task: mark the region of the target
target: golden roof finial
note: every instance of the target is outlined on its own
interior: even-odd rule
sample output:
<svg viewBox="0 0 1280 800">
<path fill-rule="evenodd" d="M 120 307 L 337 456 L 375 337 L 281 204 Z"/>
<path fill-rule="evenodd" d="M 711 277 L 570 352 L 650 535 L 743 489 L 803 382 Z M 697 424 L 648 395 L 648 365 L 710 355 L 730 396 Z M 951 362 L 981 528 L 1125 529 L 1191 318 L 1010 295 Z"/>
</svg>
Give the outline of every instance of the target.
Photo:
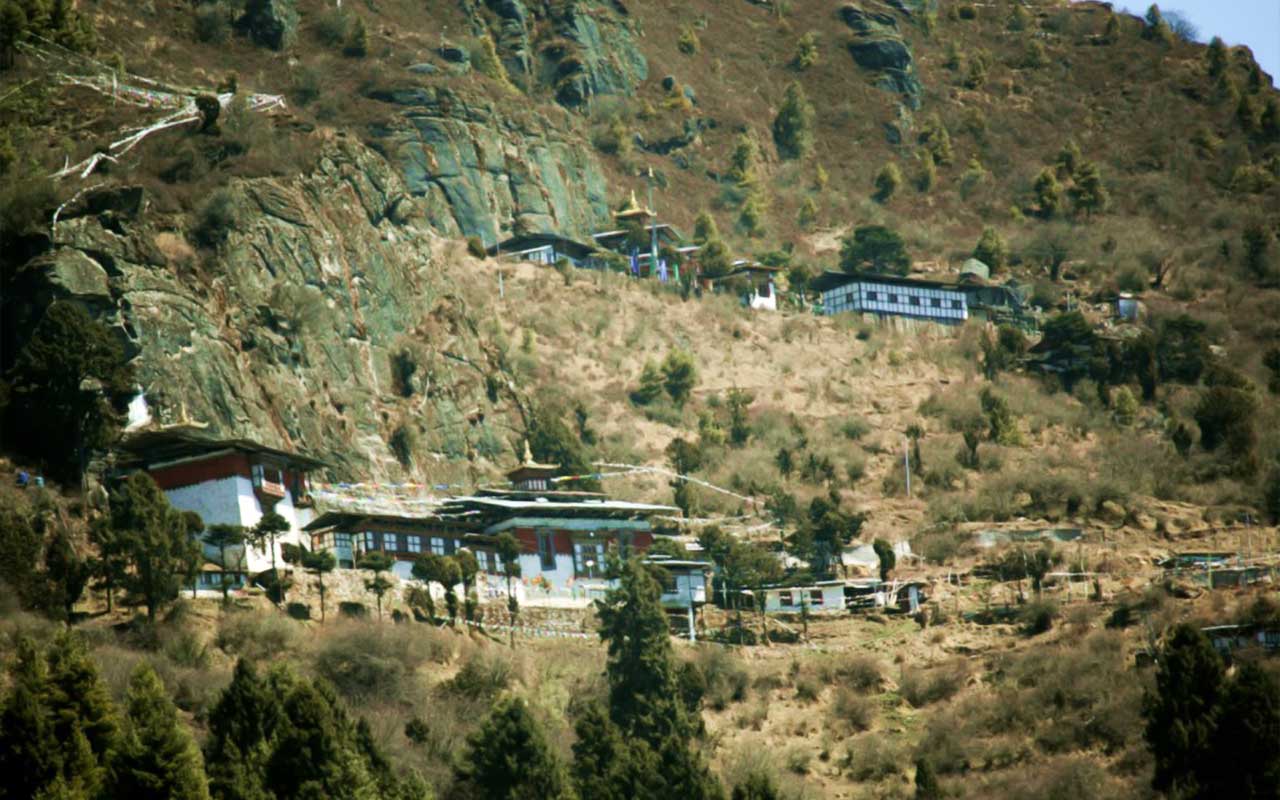
<svg viewBox="0 0 1280 800">
<path fill-rule="evenodd" d="M 529 442 L 527 438 L 524 442 L 524 446 L 523 465 L 530 465 L 534 463 Z"/>
</svg>

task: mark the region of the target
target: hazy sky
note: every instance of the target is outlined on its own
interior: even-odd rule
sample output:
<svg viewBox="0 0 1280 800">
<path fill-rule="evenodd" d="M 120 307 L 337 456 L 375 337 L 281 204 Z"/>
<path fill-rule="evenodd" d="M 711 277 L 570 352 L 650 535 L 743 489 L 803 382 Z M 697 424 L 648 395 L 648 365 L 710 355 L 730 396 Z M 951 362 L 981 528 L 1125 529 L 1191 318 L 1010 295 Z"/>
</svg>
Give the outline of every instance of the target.
<svg viewBox="0 0 1280 800">
<path fill-rule="evenodd" d="M 1219 36 L 1229 45 L 1243 44 L 1250 47 L 1256 60 L 1275 81 L 1280 75 L 1280 0 L 1172 0 L 1158 3 L 1163 12 L 1178 11 L 1199 29 L 1201 41 L 1206 42 L 1214 36 Z M 1115 8 L 1140 16 L 1145 13 L 1151 2 L 1115 2 Z"/>
</svg>

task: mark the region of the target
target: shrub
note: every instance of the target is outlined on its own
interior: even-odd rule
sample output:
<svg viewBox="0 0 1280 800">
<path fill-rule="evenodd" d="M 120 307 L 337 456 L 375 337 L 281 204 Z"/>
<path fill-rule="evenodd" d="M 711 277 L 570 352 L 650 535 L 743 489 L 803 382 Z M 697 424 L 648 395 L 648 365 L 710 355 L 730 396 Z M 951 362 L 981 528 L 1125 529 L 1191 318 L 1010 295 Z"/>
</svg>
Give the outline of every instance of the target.
<svg viewBox="0 0 1280 800">
<path fill-rule="evenodd" d="M 215 639 L 216 646 L 230 654 L 254 660 L 265 660 L 277 654 L 288 651 L 295 646 L 301 630 L 296 623 L 273 612 L 259 612 L 237 612 L 224 616 Z"/>
<path fill-rule="evenodd" d="M 870 425 L 862 416 L 847 418 L 840 426 L 840 432 L 848 439 L 852 441 L 857 441 L 863 438 L 871 429 Z"/>
<path fill-rule="evenodd" d="M 231 231 L 238 227 L 240 218 L 235 196 L 231 190 L 223 188 L 214 191 L 197 213 L 196 223 L 193 232 L 197 243 L 210 247 L 217 247 L 226 241 Z"/>
<path fill-rule="evenodd" d="M 832 714 L 836 720 L 845 724 L 854 732 L 869 730 L 875 719 L 877 714 L 877 706 L 875 701 L 847 688 L 840 688 L 836 690 L 832 705 Z"/>
<path fill-rule="evenodd" d="M 816 64 L 819 58 L 816 33 L 810 31 L 801 36 L 797 43 L 797 49 L 794 61 L 795 66 L 802 71 Z"/>
<path fill-rule="evenodd" d="M 681 31 L 677 44 L 680 51 L 687 55 L 693 55 L 699 52 L 700 48 L 700 41 L 695 31 L 691 26 L 684 26 Z"/>
<path fill-rule="evenodd" d="M 299 602 L 288 602 L 286 609 L 287 613 L 290 618 L 300 621 L 307 621 L 311 618 L 310 607 L 308 604 Z"/>
<path fill-rule="evenodd" d="M 704 700 L 709 707 L 718 711 L 723 710 L 733 703 L 742 702 L 747 698 L 750 684 L 750 677 L 738 658 L 725 648 L 714 646 L 707 646 L 699 649 L 693 663 L 701 673 L 706 686 Z"/>
<path fill-rule="evenodd" d="M 475 235 L 467 238 L 466 242 L 467 246 L 467 252 L 472 256 L 479 259 L 484 259 L 488 255 L 485 247 L 481 239 Z"/>
<path fill-rule="evenodd" d="M 442 685 L 442 689 L 451 694 L 469 699 L 490 701 L 513 683 L 514 670 L 510 661 L 498 653 L 487 649 L 478 651 L 467 659 L 454 677 Z"/>
<path fill-rule="evenodd" d="M 368 617 L 368 609 L 364 604 L 357 602 L 344 601 L 339 603 L 339 612 L 341 616 L 353 619 L 363 619 Z"/>
<path fill-rule="evenodd" d="M 1059 611 L 1057 605 L 1050 601 L 1037 601 L 1029 604 L 1024 608 L 1021 614 L 1023 633 L 1028 636 L 1035 636 L 1049 631 L 1052 627 L 1054 620 L 1058 617 Z"/>
<path fill-rule="evenodd" d="M 897 775 L 903 774 L 905 764 L 908 760 L 901 744 L 896 740 L 878 733 L 874 734 L 867 733 L 858 736 L 851 740 L 847 746 L 846 755 L 840 764 L 848 776 L 857 782 L 874 782 Z"/>
<path fill-rule="evenodd" d="M 1008 253 L 1007 246 L 1003 238 L 997 230 L 989 226 L 984 229 L 978 242 L 973 252 L 973 257 L 989 266 L 993 272 L 1002 270 L 1006 265 Z"/>
<path fill-rule="evenodd" d="M 407 694 L 409 677 L 424 662 L 446 660 L 450 651 L 443 634 L 420 627 L 371 625 L 355 622 L 331 628 L 320 642 L 315 659 L 316 671 L 335 685 L 339 692 L 352 698 L 397 697 Z"/>
<path fill-rule="evenodd" d="M 870 692 L 879 690 L 883 680 L 883 673 L 881 664 L 875 657 L 867 655 L 857 655 L 842 663 L 836 669 L 836 675 L 844 685 L 859 692 Z"/>
<path fill-rule="evenodd" d="M 957 659 L 946 664 L 927 669 L 903 667 L 899 678 L 899 690 L 904 699 L 914 707 L 919 708 L 954 696 L 968 679 L 968 665 L 962 660 Z"/>
<path fill-rule="evenodd" d="M 201 42 L 211 44 L 220 44 L 226 42 L 229 37 L 231 28 L 227 10 L 221 3 L 200 5 L 195 11 L 194 20 L 194 31 L 196 39 Z"/>
<path fill-rule="evenodd" d="M 319 16 L 316 20 L 313 31 L 321 43 L 335 49 L 342 46 L 347 40 L 350 23 L 350 16 L 345 12 L 339 9 L 332 9 Z"/>
<path fill-rule="evenodd" d="M 674 403 L 678 406 L 683 406 L 690 396 L 693 388 L 697 381 L 697 372 L 692 355 L 686 351 L 674 350 L 668 354 L 661 367 L 663 378 L 663 386 Z"/>
<path fill-rule="evenodd" d="M 796 699 L 805 703 L 810 703 L 816 701 L 821 691 L 821 686 L 817 680 L 812 676 L 804 675 L 795 680 Z"/>
</svg>

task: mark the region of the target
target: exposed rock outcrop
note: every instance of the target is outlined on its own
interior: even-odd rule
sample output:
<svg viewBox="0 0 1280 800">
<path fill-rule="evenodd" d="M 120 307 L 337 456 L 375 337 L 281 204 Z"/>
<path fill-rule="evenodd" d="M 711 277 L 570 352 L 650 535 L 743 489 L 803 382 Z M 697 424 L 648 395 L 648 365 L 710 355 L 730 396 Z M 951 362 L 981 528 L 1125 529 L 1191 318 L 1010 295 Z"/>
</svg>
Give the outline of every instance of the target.
<svg viewBox="0 0 1280 800">
<path fill-rule="evenodd" d="M 491 246 L 518 226 L 535 231 L 554 231 L 585 237 L 608 215 L 607 188 L 602 169 L 591 146 L 535 112 L 517 116 L 503 114 L 488 102 L 465 103 L 447 89 L 412 88 L 374 90 L 370 95 L 394 107 L 388 121 L 375 127 L 372 132 L 379 148 L 399 170 L 408 193 L 423 198 L 426 217 L 437 230 L 448 235 L 477 236 Z"/>
<path fill-rule="evenodd" d="M 920 108 L 922 88 L 916 75 L 913 55 L 908 45 L 899 32 L 897 19 L 887 10 L 867 10 L 857 5 L 847 4 L 840 9 L 841 19 L 857 34 L 848 46 L 855 63 L 861 68 L 878 73 L 873 85 L 883 90 L 901 95 L 905 104 L 914 111 Z"/>
<path fill-rule="evenodd" d="M 422 466 L 433 452 L 455 458 L 497 453 L 504 443 L 483 421 L 468 423 L 466 411 L 483 406 L 490 421 L 503 419 L 486 398 L 487 356 L 483 342 L 464 315 L 465 303 L 433 266 L 439 238 L 426 226 L 399 176 L 376 153 L 349 141 L 330 145 L 315 171 L 306 177 L 236 180 L 227 187 L 244 223 L 204 265 L 172 232 L 155 229 L 145 214 L 132 223 L 109 222 L 104 215 L 90 213 L 58 223 L 56 249 L 24 268 L 22 297 L 29 306 L 68 296 L 84 301 L 129 342 L 152 417 L 172 423 L 180 406 L 213 432 L 252 438 L 274 446 L 304 447 L 335 464 L 335 477 L 402 475 L 388 442 L 403 427 L 413 445 L 409 461 Z M 414 383 L 404 386 L 402 361 L 413 362 Z"/>
</svg>

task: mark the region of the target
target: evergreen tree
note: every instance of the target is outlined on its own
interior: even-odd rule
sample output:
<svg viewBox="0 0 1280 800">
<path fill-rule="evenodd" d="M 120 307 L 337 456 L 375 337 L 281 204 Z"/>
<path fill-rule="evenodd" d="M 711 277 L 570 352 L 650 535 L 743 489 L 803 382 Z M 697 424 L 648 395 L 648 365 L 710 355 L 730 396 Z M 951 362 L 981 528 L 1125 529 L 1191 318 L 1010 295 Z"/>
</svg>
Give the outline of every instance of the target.
<svg viewBox="0 0 1280 800">
<path fill-rule="evenodd" d="M 887 227 L 878 225 L 856 227 L 852 234 L 845 237 L 842 243 L 840 262 L 841 268 L 847 272 L 867 271 L 905 275 L 909 270 L 911 261 L 901 236 Z"/>
<path fill-rule="evenodd" d="M 30 800 L 63 778 L 63 749 L 54 729 L 52 714 L 45 701 L 47 689 L 47 668 L 43 657 L 29 638 L 21 636 L 16 643 L 16 659 L 10 667 L 10 688 L 0 709 L 0 798 L 7 800 Z"/>
<path fill-rule="evenodd" d="M 1063 190 L 1053 169 L 1046 167 L 1037 176 L 1033 185 L 1033 190 L 1037 207 L 1041 216 L 1046 218 L 1051 217 L 1062 208 Z"/>
<path fill-rule="evenodd" d="M 475 596 L 475 583 L 479 568 L 478 562 L 474 554 L 468 549 L 460 549 L 454 555 L 454 559 L 458 565 L 463 590 L 464 606 L 464 618 L 468 621 L 474 621 L 478 601 Z"/>
<path fill-rule="evenodd" d="M 937 170 L 933 155 L 929 150 L 922 148 L 915 154 L 920 168 L 915 179 L 915 186 L 920 193 L 927 193 L 931 191 L 937 182 Z"/>
<path fill-rule="evenodd" d="M 115 495 L 111 503 L 111 524 L 119 538 L 120 551 L 131 568 L 124 581 L 125 587 L 143 598 L 147 607 L 148 619 L 154 621 L 157 610 L 177 597 L 180 588 L 184 581 L 195 576 L 201 560 L 200 547 L 192 535 L 200 531 L 196 520 L 172 508 L 161 490 L 147 473 L 139 471 L 129 477 Z"/>
<path fill-rule="evenodd" d="M 149 664 L 143 664 L 133 674 L 128 691 L 126 722 L 121 744 L 111 757 L 111 796 L 138 800 L 207 800 L 210 796 L 202 757 L 189 730 L 179 721 L 175 708 L 158 676 Z"/>
<path fill-rule="evenodd" d="M 10 401 L 5 413 L 6 443 L 49 464 L 52 473 L 66 479 L 79 478 L 90 450 L 108 446 L 118 436 L 124 409 L 134 393 L 133 371 L 118 339 L 79 304 L 66 300 L 53 303 L 33 330 L 10 371 Z"/>
<path fill-rule="evenodd" d="M 873 542 L 873 549 L 879 561 L 879 573 L 881 581 L 887 581 L 889 575 L 896 566 L 896 554 L 892 545 L 886 540 L 882 538 L 876 538 Z"/>
<path fill-rule="evenodd" d="M 1211 77 L 1217 78 L 1226 71 L 1228 64 L 1228 55 L 1226 45 L 1220 37 L 1214 36 L 1210 42 L 1205 52 L 1205 58 L 1208 72 Z"/>
<path fill-rule="evenodd" d="M 1080 166 L 1074 181 L 1068 192 L 1077 213 L 1082 211 L 1089 217 L 1098 212 L 1105 210 L 1109 201 L 1109 195 L 1103 182 L 1097 166 L 1092 162 L 1086 162 Z"/>
<path fill-rule="evenodd" d="M 264 800 L 267 796 L 264 782 L 265 760 L 283 715 L 282 700 L 278 693 L 259 678 L 249 661 L 241 659 L 236 664 L 231 681 L 211 709 L 208 716 L 209 737 L 206 743 L 205 754 L 213 795 L 223 800 Z"/>
<path fill-rule="evenodd" d="M 902 177 L 901 172 L 895 163 L 889 162 L 884 165 L 875 178 L 875 191 L 873 198 L 876 202 L 885 203 L 893 196 L 902 183 Z"/>
<path fill-rule="evenodd" d="M 377 551 L 368 553 L 362 557 L 358 565 L 362 569 L 373 571 L 373 578 L 364 581 L 365 589 L 375 595 L 379 622 L 382 617 L 382 604 L 384 596 L 395 585 L 383 573 L 389 571 L 394 561 L 391 556 L 382 552 Z"/>
<path fill-rule="evenodd" d="M 0 798 L 62 797 L 86 798 L 99 796 L 104 782 L 106 756 L 116 745 L 115 710 L 79 637 L 64 630 L 50 644 L 43 656 L 29 638 L 18 637 L 16 657 L 10 668 L 10 689 L 0 706 Z"/>
<path fill-rule="evenodd" d="M 651 752 L 645 743 L 624 742 L 621 731 L 610 719 L 607 711 L 599 702 L 590 702 L 579 714 L 575 724 L 576 741 L 573 746 L 572 776 L 580 800 L 630 800 L 649 796 L 643 790 L 646 773 L 643 769 L 644 764 L 637 764 L 637 755 L 643 756 Z"/>
<path fill-rule="evenodd" d="M 343 54 L 349 57 L 364 58 L 368 52 L 369 38 L 366 25 L 362 17 L 356 16 L 354 22 L 349 26 L 346 39 L 343 46 Z"/>
<path fill-rule="evenodd" d="M 698 244 L 704 244 L 710 241 L 720 239 L 720 234 L 714 218 L 709 213 L 704 211 L 699 214 L 695 221 L 693 233 L 693 241 Z"/>
<path fill-rule="evenodd" d="M 815 112 L 799 82 L 793 82 L 788 86 L 781 106 L 773 124 L 773 133 L 780 157 L 786 159 L 799 158 L 806 154 L 812 147 Z"/>
<path fill-rule="evenodd" d="M 916 760 L 915 786 L 914 800 L 941 800 L 943 795 L 931 762 L 926 757 L 921 757 Z"/>
<path fill-rule="evenodd" d="M 280 800 L 299 798 L 334 798 L 338 800 L 353 800 L 372 796 L 377 792 L 369 760 L 360 751 L 355 740 L 355 727 L 347 717 L 330 686 L 324 681 L 303 681 L 281 672 L 273 677 L 273 682 L 282 692 L 284 713 L 271 754 L 266 763 L 266 787 Z"/>
<path fill-rule="evenodd" d="M 450 620 L 450 624 L 456 626 L 459 608 L 456 587 L 461 581 L 462 573 L 457 561 L 451 557 L 443 557 L 439 563 L 439 571 L 438 580 L 443 585 L 447 612 Z"/>
<path fill-rule="evenodd" d="M 280 535 L 289 531 L 290 526 L 287 520 L 272 509 L 265 513 L 247 535 L 248 540 L 259 550 L 267 550 L 270 558 L 272 581 L 272 598 L 275 603 L 280 604 L 286 601 L 286 585 L 280 577 L 277 567 L 277 540 Z"/>
<path fill-rule="evenodd" d="M 759 160 L 759 149 L 755 139 L 750 132 L 744 132 L 737 137 L 730 159 L 730 166 L 729 175 L 740 187 L 747 188 L 754 186 L 757 180 L 756 168 Z"/>
<path fill-rule="evenodd" d="M 797 216 L 797 223 L 800 228 L 805 231 L 812 231 L 817 227 L 819 210 L 816 203 L 812 197 L 806 197 L 803 202 Z"/>
<path fill-rule="evenodd" d="M 918 136 L 918 142 L 930 152 L 936 165 L 945 166 L 951 164 L 953 156 L 952 142 L 947 129 L 938 114 L 933 114 L 927 119 Z"/>
<path fill-rule="evenodd" d="M 219 565 L 224 571 L 221 583 L 221 587 L 224 603 L 228 602 L 228 593 L 231 583 L 225 572 L 232 571 L 227 559 L 227 549 L 231 547 L 244 546 L 246 542 L 246 535 L 243 527 L 237 525 L 223 524 L 216 524 L 210 526 L 204 537 L 205 542 L 219 550 Z M 238 565 L 243 570 L 245 563 L 243 552 Z"/>
<path fill-rule="evenodd" d="M 105 590 L 107 602 L 107 613 L 114 611 L 114 599 L 115 589 L 124 585 L 127 576 L 128 564 L 128 554 L 125 544 L 128 537 L 113 527 L 110 517 L 103 516 L 95 519 L 90 523 L 89 532 L 90 540 L 98 552 L 97 558 L 91 563 L 93 570 L 93 577 L 97 579 L 96 588 Z"/>
<path fill-rule="evenodd" d="M 527 422 L 527 440 L 532 456 L 539 462 L 559 465 L 564 475 L 581 475 L 592 471 L 588 452 L 581 439 L 565 422 L 563 408 L 547 403 L 534 406 Z M 584 491 L 600 491 L 599 480 L 583 478 L 568 482 L 567 487 Z"/>
<path fill-rule="evenodd" d="M 651 361 L 646 360 L 639 379 L 639 385 L 637 389 L 631 392 L 630 397 L 634 404 L 643 406 L 651 403 L 660 397 L 663 391 L 662 376 L 658 366 Z"/>
<path fill-rule="evenodd" d="M 433 553 L 423 553 L 413 564 L 411 573 L 414 578 L 422 581 L 427 584 L 428 615 L 434 620 L 435 614 L 434 600 L 431 595 L 431 583 L 440 583 L 446 596 L 451 589 L 449 584 L 445 582 L 448 577 L 444 563 L 446 557 Z"/>
<path fill-rule="evenodd" d="M 464 762 L 455 770 L 461 797 L 482 800 L 556 800 L 568 796 L 564 771 L 548 744 L 540 727 L 522 699 L 514 698 L 500 701 L 480 729 L 468 739 L 468 751 Z"/>
<path fill-rule="evenodd" d="M 755 399 L 753 394 L 747 391 L 734 388 L 728 392 L 726 403 L 730 416 L 729 441 L 735 447 L 741 447 L 747 443 L 751 434 L 751 428 L 747 413 L 751 404 Z"/>
<path fill-rule="evenodd" d="M 40 576 L 36 568 L 40 557 L 42 536 L 28 516 L 14 507 L 2 507 L 0 511 L 0 581 L 14 593 L 22 606 L 30 607 L 38 603 L 40 592 Z"/>
<path fill-rule="evenodd" d="M 1175 796 L 1193 797 L 1206 788 L 1204 778 L 1209 766 L 1206 762 L 1211 749 L 1224 687 L 1224 674 L 1221 660 L 1204 634 L 1193 626 L 1183 623 L 1174 628 L 1160 654 L 1155 693 L 1146 695 L 1142 711 L 1146 720 L 1146 737 L 1155 759 L 1154 788 Z"/>
<path fill-rule="evenodd" d="M 1239 668 L 1225 693 L 1218 716 L 1218 725 L 1212 741 L 1213 753 L 1203 760 L 1211 767 L 1205 797 L 1264 799 L 1280 797 L 1280 702 L 1280 685 L 1274 677 L 1255 663 L 1246 663 Z"/>
<path fill-rule="evenodd" d="M 28 20 L 21 6 L 11 0 L 0 4 L 0 69 L 6 69 L 12 67 L 15 61 L 17 43 L 23 40 L 28 26 Z"/>
<path fill-rule="evenodd" d="M 665 450 L 671 470 L 676 473 L 670 484 L 673 490 L 673 502 L 687 516 L 692 516 L 694 511 L 692 499 L 689 493 L 689 485 L 686 479 L 678 476 L 688 475 L 702 467 L 702 451 L 694 442 L 678 437 L 671 440 Z"/>
<path fill-rule="evenodd" d="M 92 566 L 89 561 L 78 554 L 71 540 L 67 525 L 58 523 L 55 528 L 53 536 L 46 546 L 44 558 L 45 567 L 44 571 L 48 595 L 46 599 L 49 610 L 67 620 L 72 619 L 74 606 L 81 596 L 92 575 Z"/>
<path fill-rule="evenodd" d="M 682 692 L 670 642 L 666 618 L 659 602 L 660 588 L 644 565 L 634 559 L 622 562 L 618 586 L 597 604 L 601 636 L 608 645 L 606 673 L 609 686 L 609 717 L 591 713 L 578 722 L 580 738 L 589 722 L 589 734 L 597 739 L 574 751 L 584 764 L 574 764 L 583 800 L 594 798 L 651 797 L 723 798 L 723 789 L 708 768 L 694 741 L 702 726 L 695 707 L 690 708 Z M 605 766 L 604 775 L 591 779 L 585 769 Z"/>
<path fill-rule="evenodd" d="M 502 568 L 506 583 L 508 609 L 510 618 L 512 647 L 514 644 L 514 633 L 519 611 L 519 601 L 513 586 L 513 580 L 521 578 L 522 570 L 519 560 L 521 549 L 519 541 L 509 532 L 504 532 L 497 537 L 496 546 L 497 553 L 501 561 Z"/>
<path fill-rule="evenodd" d="M 321 619 L 322 625 L 326 620 L 326 602 L 327 588 L 323 577 L 336 568 L 336 560 L 332 552 L 326 550 L 303 553 L 302 565 L 306 571 L 315 577 L 315 586 L 319 594 L 321 609 Z"/>
<path fill-rule="evenodd" d="M 671 350 L 662 363 L 663 382 L 664 388 L 675 404 L 682 407 L 689 398 L 693 389 L 697 382 L 697 371 L 692 354 L 682 350 Z"/>
<path fill-rule="evenodd" d="M 1065 180 L 1073 180 L 1077 173 L 1077 169 L 1083 164 L 1081 151 L 1074 138 L 1069 138 L 1060 150 L 1055 159 L 1054 165 L 1058 178 Z"/>
<path fill-rule="evenodd" d="M 1006 244 L 1003 238 L 995 228 L 989 226 L 985 227 L 973 252 L 973 257 L 989 266 L 992 272 L 997 272 L 1003 269 L 1006 264 L 1008 253 Z"/>
</svg>

